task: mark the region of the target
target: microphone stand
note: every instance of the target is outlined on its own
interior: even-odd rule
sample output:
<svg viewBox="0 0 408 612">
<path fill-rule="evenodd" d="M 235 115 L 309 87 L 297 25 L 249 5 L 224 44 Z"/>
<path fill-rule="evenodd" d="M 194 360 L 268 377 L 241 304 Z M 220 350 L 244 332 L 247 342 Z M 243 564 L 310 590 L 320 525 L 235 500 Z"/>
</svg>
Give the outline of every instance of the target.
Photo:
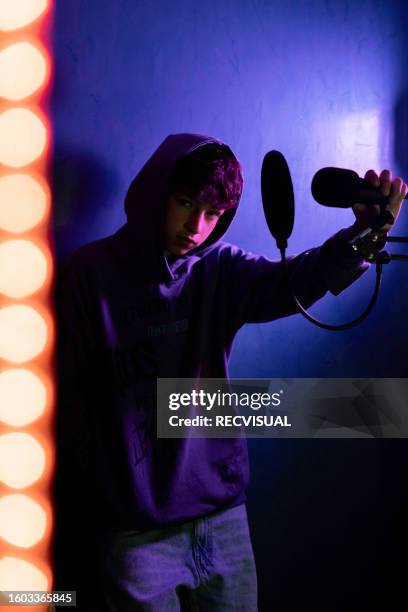
<svg viewBox="0 0 408 612">
<path fill-rule="evenodd" d="M 370 263 L 376 263 L 387 264 L 394 260 L 395 261 L 408 261 L 408 254 L 390 254 L 386 251 L 378 251 L 374 252 L 372 247 L 375 246 L 376 242 L 370 235 L 371 234 L 365 235 L 363 233 L 352 241 L 352 248 L 359 253 Z M 383 238 L 384 244 L 387 243 L 408 243 L 408 237 L 387 236 Z M 370 238 L 368 242 L 366 239 Z"/>
<path fill-rule="evenodd" d="M 386 251 L 382 251 L 377 253 L 374 259 L 377 263 L 380 259 L 381 263 L 389 263 L 393 260 L 398 261 L 408 261 L 408 254 L 390 254 Z M 392 243 L 408 243 L 408 237 L 398 237 L 387 237 L 385 242 Z"/>
</svg>

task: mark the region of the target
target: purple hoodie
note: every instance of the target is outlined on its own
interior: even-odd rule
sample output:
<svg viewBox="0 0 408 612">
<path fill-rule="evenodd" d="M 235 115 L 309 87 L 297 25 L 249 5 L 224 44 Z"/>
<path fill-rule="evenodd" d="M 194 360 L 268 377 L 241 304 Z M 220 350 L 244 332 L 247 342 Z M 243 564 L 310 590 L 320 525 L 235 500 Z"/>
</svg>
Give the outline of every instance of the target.
<svg viewBox="0 0 408 612">
<path fill-rule="evenodd" d="M 226 211 L 205 243 L 169 264 L 165 258 L 162 238 L 167 182 L 175 163 L 194 149 L 216 139 L 193 134 L 176 134 L 167 137 L 131 183 L 125 202 L 127 223 L 113 235 L 82 247 L 72 256 L 63 274 L 58 295 L 59 321 L 59 389 L 58 422 L 60 442 L 60 460 L 69 466 L 88 493 L 83 503 L 96 526 L 142 530 L 193 519 L 243 502 L 248 478 L 248 461 L 245 439 L 156 439 L 156 378 L 228 377 L 227 364 L 235 334 L 244 323 L 270 321 L 296 312 L 286 287 L 280 263 L 247 252 L 220 240 L 232 221 L 235 210 Z M 336 295 L 358 278 L 368 266 L 353 254 L 347 240 L 356 232 L 353 226 L 339 232 L 322 245 L 290 259 L 290 267 L 298 296 L 305 305 L 311 305 L 329 290 Z"/>
</svg>

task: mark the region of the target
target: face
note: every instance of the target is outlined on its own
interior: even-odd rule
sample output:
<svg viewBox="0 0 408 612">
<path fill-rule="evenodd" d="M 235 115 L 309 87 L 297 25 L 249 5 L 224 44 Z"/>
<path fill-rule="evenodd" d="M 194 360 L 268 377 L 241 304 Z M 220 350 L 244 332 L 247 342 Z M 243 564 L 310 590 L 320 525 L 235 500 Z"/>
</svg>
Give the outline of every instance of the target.
<svg viewBox="0 0 408 612">
<path fill-rule="evenodd" d="M 167 202 L 165 226 L 165 242 L 166 250 L 175 255 L 183 255 L 200 245 L 206 240 L 213 230 L 225 209 L 219 209 L 215 208 L 209 204 L 201 204 L 193 200 L 187 195 L 181 193 L 171 194 Z"/>
</svg>

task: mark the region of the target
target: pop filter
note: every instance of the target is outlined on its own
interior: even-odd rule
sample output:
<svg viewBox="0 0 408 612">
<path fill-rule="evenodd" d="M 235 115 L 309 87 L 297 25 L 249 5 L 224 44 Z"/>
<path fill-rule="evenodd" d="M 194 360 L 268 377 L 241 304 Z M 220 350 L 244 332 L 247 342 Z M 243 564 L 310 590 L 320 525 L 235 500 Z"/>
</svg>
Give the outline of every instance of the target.
<svg viewBox="0 0 408 612">
<path fill-rule="evenodd" d="M 293 187 L 290 173 L 288 165 L 283 155 L 278 151 L 273 150 L 268 152 L 265 156 L 263 161 L 261 175 L 261 189 L 263 206 L 264 212 L 268 227 L 276 241 L 278 249 L 287 249 L 287 241 L 291 234 L 293 229 L 295 209 Z"/>
</svg>

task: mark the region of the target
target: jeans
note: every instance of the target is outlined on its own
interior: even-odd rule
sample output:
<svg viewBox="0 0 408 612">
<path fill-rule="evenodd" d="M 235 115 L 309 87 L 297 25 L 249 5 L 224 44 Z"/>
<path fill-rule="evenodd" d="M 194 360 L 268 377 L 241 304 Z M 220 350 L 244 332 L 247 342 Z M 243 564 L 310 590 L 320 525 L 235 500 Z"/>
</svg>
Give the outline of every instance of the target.
<svg viewBox="0 0 408 612">
<path fill-rule="evenodd" d="M 180 525 L 157 529 L 146 532 L 128 531 L 112 531 L 103 539 L 101 551 L 101 587 L 107 611 L 114 612 L 142 611 L 147 612 L 221 612 L 226 611 L 257 612 L 257 579 L 245 505 L 239 505 Z"/>
</svg>

